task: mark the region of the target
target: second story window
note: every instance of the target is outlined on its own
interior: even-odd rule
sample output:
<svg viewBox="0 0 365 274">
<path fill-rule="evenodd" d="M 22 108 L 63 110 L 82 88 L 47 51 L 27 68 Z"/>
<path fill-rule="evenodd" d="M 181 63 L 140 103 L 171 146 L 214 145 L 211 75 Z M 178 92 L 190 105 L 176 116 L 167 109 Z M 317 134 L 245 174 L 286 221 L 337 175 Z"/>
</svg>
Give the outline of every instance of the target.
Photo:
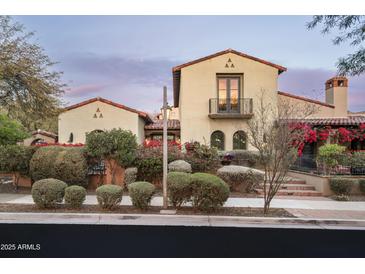
<svg viewBox="0 0 365 274">
<path fill-rule="evenodd" d="M 240 92 L 240 77 L 238 76 L 218 76 L 218 112 L 239 112 Z"/>
</svg>

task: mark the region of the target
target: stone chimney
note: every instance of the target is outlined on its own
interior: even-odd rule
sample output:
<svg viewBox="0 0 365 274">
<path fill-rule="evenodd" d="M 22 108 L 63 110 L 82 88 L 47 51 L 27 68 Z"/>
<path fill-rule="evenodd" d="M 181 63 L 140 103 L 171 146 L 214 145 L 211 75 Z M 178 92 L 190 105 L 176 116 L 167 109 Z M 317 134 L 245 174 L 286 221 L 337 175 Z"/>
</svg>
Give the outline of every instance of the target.
<svg viewBox="0 0 365 274">
<path fill-rule="evenodd" d="M 334 117 L 347 117 L 348 113 L 348 80 L 346 77 L 342 76 L 338 76 L 330 79 L 326 81 L 325 85 L 326 93 L 326 103 L 330 104 L 335 106 L 334 113 Z"/>
</svg>

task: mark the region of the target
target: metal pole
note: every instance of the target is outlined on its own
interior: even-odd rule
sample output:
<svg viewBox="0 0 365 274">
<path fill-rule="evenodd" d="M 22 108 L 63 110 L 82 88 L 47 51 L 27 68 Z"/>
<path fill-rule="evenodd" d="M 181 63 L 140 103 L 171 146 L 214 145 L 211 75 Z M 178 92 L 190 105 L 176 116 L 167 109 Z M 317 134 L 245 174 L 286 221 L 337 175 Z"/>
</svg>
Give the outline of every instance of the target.
<svg viewBox="0 0 365 274">
<path fill-rule="evenodd" d="M 165 85 L 163 88 L 163 208 L 166 209 L 168 208 L 167 191 L 167 172 L 168 164 L 167 166 L 168 158 L 167 135 L 167 107 L 168 109 L 167 100 L 167 89 Z"/>
</svg>

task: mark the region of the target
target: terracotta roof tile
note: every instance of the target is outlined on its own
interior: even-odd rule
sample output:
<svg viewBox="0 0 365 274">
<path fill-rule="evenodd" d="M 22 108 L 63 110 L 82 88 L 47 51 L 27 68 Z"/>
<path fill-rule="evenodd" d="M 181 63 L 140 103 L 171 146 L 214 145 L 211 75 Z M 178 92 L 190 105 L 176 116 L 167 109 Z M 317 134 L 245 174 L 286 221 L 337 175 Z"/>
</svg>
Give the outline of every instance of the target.
<svg viewBox="0 0 365 274">
<path fill-rule="evenodd" d="M 99 101 L 113 106 L 119 108 L 132 112 L 136 113 L 141 117 L 147 122 L 152 122 L 152 120 L 147 113 L 134 109 L 118 103 L 99 97 L 95 97 L 95 98 L 90 99 L 64 108 L 65 111 L 71 110 L 94 102 Z"/>
<path fill-rule="evenodd" d="M 43 130 L 39 129 L 37 130 L 32 132 L 31 134 L 34 135 L 39 134 L 45 136 L 47 136 L 53 138 L 57 138 L 57 134 Z"/>
<path fill-rule="evenodd" d="M 145 126 L 145 129 L 156 130 L 162 130 L 163 128 L 163 120 L 154 120 L 153 123 L 150 124 Z M 173 130 L 179 130 L 180 128 L 180 121 L 176 119 L 169 119 L 171 120 L 167 120 L 167 123 L 168 129 Z"/>
<path fill-rule="evenodd" d="M 351 116 L 347 117 L 329 118 L 316 118 L 296 119 L 298 120 L 293 119 L 290 121 L 294 121 L 304 123 L 315 126 L 326 126 L 324 125 L 333 126 L 356 126 L 365 123 L 365 116 Z"/>
<path fill-rule="evenodd" d="M 301 96 L 295 95 L 293 94 L 280 91 L 278 91 L 278 94 L 284 96 L 290 97 L 296 99 L 301 100 L 312 103 L 328 107 L 332 108 L 336 108 L 334 107 L 336 106 L 329 104 L 316 100 Z"/>
</svg>

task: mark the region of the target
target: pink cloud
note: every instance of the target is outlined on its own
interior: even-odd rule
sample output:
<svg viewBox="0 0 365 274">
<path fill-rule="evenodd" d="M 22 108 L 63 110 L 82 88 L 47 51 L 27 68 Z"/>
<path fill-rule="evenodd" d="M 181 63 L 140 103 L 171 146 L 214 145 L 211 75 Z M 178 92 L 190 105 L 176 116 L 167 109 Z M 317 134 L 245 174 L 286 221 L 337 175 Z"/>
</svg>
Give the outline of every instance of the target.
<svg viewBox="0 0 365 274">
<path fill-rule="evenodd" d="M 66 96 L 71 97 L 80 97 L 94 94 L 98 92 L 101 92 L 105 87 L 105 85 L 97 84 L 84 84 L 86 85 L 75 86 L 77 87 L 72 87 L 66 90 Z"/>
</svg>

